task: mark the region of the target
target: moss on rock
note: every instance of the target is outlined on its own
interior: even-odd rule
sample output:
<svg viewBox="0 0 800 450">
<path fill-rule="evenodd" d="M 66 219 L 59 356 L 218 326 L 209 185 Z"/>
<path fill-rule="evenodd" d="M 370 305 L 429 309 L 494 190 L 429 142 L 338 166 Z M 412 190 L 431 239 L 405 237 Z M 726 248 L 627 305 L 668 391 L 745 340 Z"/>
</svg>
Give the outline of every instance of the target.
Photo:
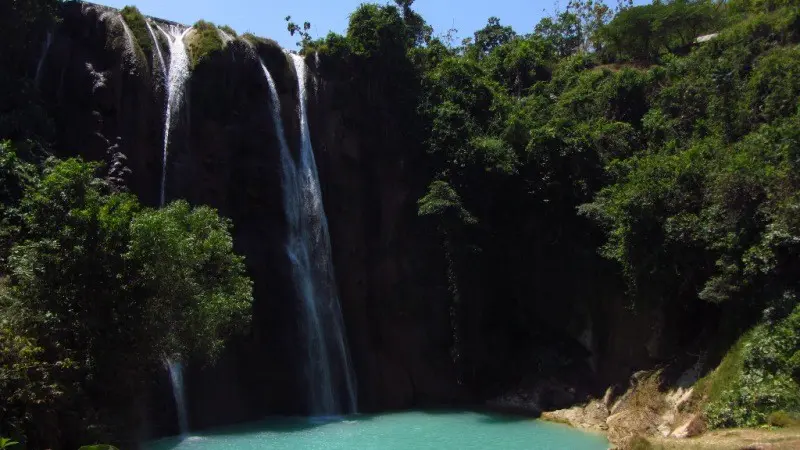
<svg viewBox="0 0 800 450">
<path fill-rule="evenodd" d="M 219 29 L 223 31 L 229 35 L 234 38 L 237 38 L 238 36 L 237 32 L 231 27 L 227 25 L 221 25 L 223 26 L 219 26 Z"/>
<path fill-rule="evenodd" d="M 125 6 L 120 12 L 124 21 L 125 21 L 132 33 L 136 44 L 144 51 L 146 55 L 152 55 L 153 45 L 148 30 L 147 31 L 146 19 L 135 6 Z"/>
<path fill-rule="evenodd" d="M 187 36 L 187 47 L 190 58 L 192 70 L 199 64 L 199 63 L 208 58 L 211 54 L 224 48 L 224 44 L 217 28 L 213 23 L 201 20 L 194 24 L 193 31 Z"/>
</svg>

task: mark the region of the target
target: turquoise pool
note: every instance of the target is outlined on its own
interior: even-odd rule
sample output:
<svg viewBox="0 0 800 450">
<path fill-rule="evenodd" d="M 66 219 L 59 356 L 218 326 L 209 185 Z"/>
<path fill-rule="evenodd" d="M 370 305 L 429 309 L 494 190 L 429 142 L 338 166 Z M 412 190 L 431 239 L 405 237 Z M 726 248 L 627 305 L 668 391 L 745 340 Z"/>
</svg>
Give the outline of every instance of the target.
<svg viewBox="0 0 800 450">
<path fill-rule="evenodd" d="M 282 450 L 404 450 L 408 449 L 421 450 L 543 450 L 548 449 L 591 450 L 608 449 L 608 442 L 603 436 L 583 432 L 561 425 L 519 417 L 472 412 L 409 412 L 374 415 L 362 415 L 328 420 L 303 418 L 273 419 L 199 433 L 182 439 L 170 438 L 152 442 L 146 446 L 146 450 L 252 450 L 259 449 Z"/>
</svg>

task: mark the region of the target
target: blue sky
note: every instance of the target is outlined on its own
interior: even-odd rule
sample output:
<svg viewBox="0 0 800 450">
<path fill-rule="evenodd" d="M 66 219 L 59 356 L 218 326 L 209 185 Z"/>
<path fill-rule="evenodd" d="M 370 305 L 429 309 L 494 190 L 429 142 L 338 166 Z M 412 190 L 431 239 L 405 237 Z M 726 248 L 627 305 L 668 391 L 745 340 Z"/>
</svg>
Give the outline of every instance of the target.
<svg viewBox="0 0 800 450">
<path fill-rule="evenodd" d="M 143 14 L 191 25 L 201 18 L 222 25 L 228 24 L 240 33 L 250 31 L 257 35 L 274 39 L 284 47 L 293 48 L 298 39 L 290 36 L 286 30 L 285 16 L 291 15 L 294 22 L 310 21 L 312 25 L 312 36 L 321 37 L 332 31 L 342 33 L 346 30 L 349 14 L 365 0 L 92 0 L 96 2 L 120 8 L 128 4 L 135 4 Z M 490 16 L 499 16 L 502 24 L 511 25 L 519 34 L 531 31 L 540 18 L 551 14 L 557 4 L 552 0 L 416 0 L 413 6 L 434 28 L 436 33 L 445 32 L 451 28 L 459 29 L 459 38 L 471 36 L 474 31 L 483 27 Z M 561 7 L 565 7 L 568 0 L 561 0 Z M 375 3 L 387 3 L 387 0 L 379 0 Z M 638 5 L 645 0 L 637 0 Z M 608 4 L 617 4 L 614 0 Z"/>
</svg>

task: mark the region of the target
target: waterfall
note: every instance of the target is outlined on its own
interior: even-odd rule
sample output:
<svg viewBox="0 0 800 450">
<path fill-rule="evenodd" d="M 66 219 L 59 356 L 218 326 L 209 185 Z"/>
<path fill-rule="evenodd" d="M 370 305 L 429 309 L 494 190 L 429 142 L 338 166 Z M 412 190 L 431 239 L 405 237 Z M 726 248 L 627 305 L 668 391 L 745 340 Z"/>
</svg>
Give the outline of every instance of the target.
<svg viewBox="0 0 800 450">
<path fill-rule="evenodd" d="M 166 199 L 165 195 L 168 155 L 169 138 L 174 116 L 179 112 L 182 102 L 185 84 L 190 75 L 188 54 L 183 39 L 191 29 L 182 30 L 176 26 L 171 26 L 168 34 L 156 24 L 161 33 L 170 41 L 170 61 L 169 68 L 167 68 L 157 40 L 149 23 L 146 23 L 154 42 L 164 72 L 167 85 L 167 101 L 164 120 L 164 136 L 161 183 L 160 192 L 160 204 L 163 208 Z M 166 359 L 166 364 L 169 371 L 179 424 L 180 436 L 187 436 L 189 431 L 183 381 L 183 368 L 181 362 L 177 359 Z"/>
<path fill-rule="evenodd" d="M 125 35 L 125 47 L 128 61 L 131 65 L 135 65 L 137 55 L 135 50 L 136 46 L 135 39 L 130 29 L 121 14 L 118 14 L 115 16 L 122 27 Z"/>
<path fill-rule="evenodd" d="M 167 103 L 165 115 L 164 142 L 163 147 L 162 170 L 160 193 L 160 205 L 164 206 L 166 199 L 166 185 L 169 141 L 171 128 L 173 124 L 173 119 L 181 107 L 185 84 L 190 75 L 188 54 L 183 39 L 192 28 L 181 31 L 177 26 L 171 26 L 169 34 L 158 28 L 170 41 L 170 61 L 167 79 Z"/>
<path fill-rule="evenodd" d="M 267 80 L 270 93 L 270 97 L 272 105 L 272 117 L 275 129 L 275 132 L 278 137 L 283 168 L 285 169 L 288 162 L 292 163 L 289 148 L 286 139 L 283 126 L 281 111 L 280 101 L 274 81 L 262 60 L 260 62 L 263 72 Z"/>
<path fill-rule="evenodd" d="M 149 33 L 154 45 L 156 51 L 156 55 L 160 64 L 165 81 L 166 83 L 167 73 L 167 69 L 164 57 L 161 49 L 160 44 L 153 30 L 149 20 L 145 21 Z"/>
<path fill-rule="evenodd" d="M 177 413 L 179 425 L 180 436 L 185 437 L 189 434 L 188 419 L 184 394 L 183 375 L 183 370 L 182 363 L 176 359 L 166 359 L 165 364 L 169 372 Z"/>
<path fill-rule="evenodd" d="M 41 79 L 41 75 L 44 63 L 49 52 L 50 47 L 52 43 L 53 37 L 52 31 L 48 31 L 44 42 L 42 46 L 42 53 L 37 64 L 34 81 L 34 85 L 38 87 Z"/>
<path fill-rule="evenodd" d="M 229 34 L 225 31 L 219 28 L 217 28 L 217 30 L 222 41 L 223 41 L 223 45 L 226 46 L 235 39 Z"/>
<path fill-rule="evenodd" d="M 289 234 L 286 246 L 288 256 L 291 262 L 294 282 L 304 310 L 308 353 L 307 375 L 309 380 L 312 412 L 316 415 L 325 415 L 357 411 L 356 392 L 347 348 L 342 316 L 335 282 L 327 220 L 323 207 L 320 184 L 312 146 L 306 108 L 307 99 L 306 82 L 306 64 L 300 56 L 291 54 L 297 77 L 299 92 L 299 112 L 301 139 L 300 154 L 295 162 L 283 135 L 279 101 L 273 80 L 262 63 L 269 84 L 273 106 L 272 110 L 275 127 L 280 140 L 286 214 L 289 227 Z M 341 406 L 342 394 L 347 396 L 346 409 Z"/>
</svg>

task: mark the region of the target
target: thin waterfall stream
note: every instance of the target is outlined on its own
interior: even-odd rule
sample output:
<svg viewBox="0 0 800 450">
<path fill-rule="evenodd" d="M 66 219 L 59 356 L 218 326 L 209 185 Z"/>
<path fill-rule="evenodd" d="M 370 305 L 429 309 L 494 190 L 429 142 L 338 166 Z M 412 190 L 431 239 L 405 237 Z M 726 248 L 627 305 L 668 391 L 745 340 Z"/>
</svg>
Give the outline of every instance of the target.
<svg viewBox="0 0 800 450">
<path fill-rule="evenodd" d="M 343 320 L 334 275 L 327 218 L 324 210 L 318 173 L 312 146 L 307 112 L 306 63 L 298 54 L 291 54 L 298 82 L 299 100 L 298 112 L 300 121 L 301 140 L 300 163 L 296 171 L 299 184 L 294 187 L 297 202 L 293 205 L 294 213 L 300 216 L 300 228 L 289 248 L 300 259 L 295 259 L 302 278 L 300 285 L 306 311 L 310 346 L 309 350 L 310 366 L 317 366 L 311 377 L 313 384 L 321 387 L 314 405 L 323 414 L 343 412 L 332 392 L 331 363 L 328 359 L 332 356 L 343 377 L 350 412 L 357 412 L 356 395 L 349 355 L 344 334 Z M 333 339 L 334 349 L 329 348 L 329 339 Z"/>
<path fill-rule="evenodd" d="M 168 71 L 164 57 L 162 51 L 160 44 L 153 30 L 149 20 L 146 20 L 145 23 L 156 50 L 156 55 L 158 58 L 165 81 L 166 82 Z"/>
<path fill-rule="evenodd" d="M 304 331 L 307 341 L 307 376 L 309 384 L 310 405 L 313 415 L 330 415 L 356 412 L 357 408 L 355 384 L 346 343 L 342 316 L 334 277 L 327 220 L 323 207 L 320 185 L 311 141 L 306 109 L 306 64 L 298 55 L 291 55 L 296 70 L 299 90 L 299 102 L 298 111 L 301 127 L 301 150 L 297 161 L 293 158 L 286 140 L 281 113 L 280 101 L 274 81 L 263 62 L 261 66 L 269 86 L 273 122 L 280 146 L 280 155 L 284 189 L 284 199 L 289 232 L 286 245 L 286 251 L 291 263 L 294 284 L 303 306 L 305 324 Z M 342 404 L 343 396 L 346 397 L 346 405 Z"/>
<path fill-rule="evenodd" d="M 40 83 L 41 79 L 42 70 L 50 48 L 52 44 L 53 38 L 53 31 L 47 31 L 46 38 L 42 46 L 42 52 L 37 64 L 34 81 L 34 85 L 38 87 Z"/>
<path fill-rule="evenodd" d="M 174 121 L 174 117 L 179 111 L 181 106 L 186 83 L 190 75 L 188 54 L 183 39 L 192 28 L 182 30 L 175 26 L 170 27 L 169 34 L 157 26 L 160 32 L 166 36 L 170 43 L 170 63 L 167 69 L 157 40 L 148 22 L 147 23 L 165 73 L 165 79 L 167 91 L 167 101 L 164 120 L 164 137 L 160 194 L 160 206 L 164 207 L 166 200 L 166 188 L 168 153 L 170 134 Z M 165 363 L 169 371 L 171 384 L 177 412 L 180 433 L 181 437 L 188 435 L 189 429 L 183 381 L 183 368 L 179 357 L 165 359 Z"/>
<path fill-rule="evenodd" d="M 169 372 L 178 419 L 180 436 L 183 437 L 187 436 L 189 432 L 188 420 L 186 406 L 183 379 L 183 370 L 182 363 L 177 359 L 166 358 L 165 363 Z"/>
<path fill-rule="evenodd" d="M 162 164 L 162 171 L 160 191 L 160 205 L 164 206 L 166 199 L 166 188 L 169 142 L 171 129 L 174 122 L 174 117 L 178 113 L 182 103 L 186 83 L 190 75 L 188 54 L 184 42 L 184 38 L 192 28 L 183 30 L 172 25 L 168 34 L 159 27 L 160 31 L 170 40 L 170 61 L 167 79 L 167 104 L 165 113 L 164 138 Z"/>
</svg>

